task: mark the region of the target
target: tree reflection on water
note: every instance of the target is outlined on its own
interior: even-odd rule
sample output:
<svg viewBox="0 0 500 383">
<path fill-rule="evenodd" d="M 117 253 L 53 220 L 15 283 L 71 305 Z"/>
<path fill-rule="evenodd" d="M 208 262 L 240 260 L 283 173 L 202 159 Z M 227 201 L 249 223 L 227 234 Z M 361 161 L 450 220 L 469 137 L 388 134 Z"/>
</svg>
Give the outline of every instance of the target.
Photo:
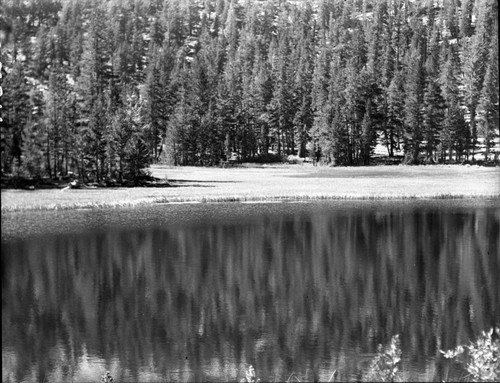
<svg viewBox="0 0 500 383">
<path fill-rule="evenodd" d="M 285 380 L 293 371 L 302 380 L 327 380 L 336 368 L 342 380 L 358 380 L 361 369 L 366 368 L 378 345 L 399 333 L 403 350 L 403 366 L 407 379 L 442 379 L 444 365 L 437 348 L 448 349 L 475 337 L 480 330 L 489 329 L 500 317 L 499 287 L 500 259 L 500 218 L 496 209 L 473 209 L 456 212 L 434 210 L 414 211 L 392 209 L 382 211 L 274 216 L 239 224 L 219 222 L 210 224 L 128 231 L 110 230 L 105 233 L 55 236 L 36 241 L 26 240 L 2 244 L 2 331 L 3 381 L 42 380 L 96 380 L 106 370 L 111 370 L 114 380 L 234 380 L 241 377 L 246 366 L 252 363 L 263 380 Z"/>
</svg>

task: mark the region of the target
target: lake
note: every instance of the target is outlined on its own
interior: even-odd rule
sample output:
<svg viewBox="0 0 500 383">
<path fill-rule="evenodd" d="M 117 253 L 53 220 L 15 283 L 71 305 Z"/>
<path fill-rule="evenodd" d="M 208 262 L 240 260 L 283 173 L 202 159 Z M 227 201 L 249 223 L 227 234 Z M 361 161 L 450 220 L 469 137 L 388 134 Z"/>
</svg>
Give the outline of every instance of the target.
<svg viewBox="0 0 500 383">
<path fill-rule="evenodd" d="M 336 380 L 360 380 L 381 343 L 386 345 L 395 333 L 401 336 L 403 379 L 428 381 L 461 376 L 465 373 L 456 365 L 442 358 L 438 350 L 451 348 L 500 323 L 500 209 L 497 201 L 333 201 L 316 203 L 160 205 L 131 209 L 2 214 L 2 382 L 66 382 L 97 381 L 107 369 L 117 382 L 147 381 L 232 381 L 244 378 L 244 370 L 251 363 L 262 381 L 287 380 L 328 381 L 336 369 Z"/>
</svg>

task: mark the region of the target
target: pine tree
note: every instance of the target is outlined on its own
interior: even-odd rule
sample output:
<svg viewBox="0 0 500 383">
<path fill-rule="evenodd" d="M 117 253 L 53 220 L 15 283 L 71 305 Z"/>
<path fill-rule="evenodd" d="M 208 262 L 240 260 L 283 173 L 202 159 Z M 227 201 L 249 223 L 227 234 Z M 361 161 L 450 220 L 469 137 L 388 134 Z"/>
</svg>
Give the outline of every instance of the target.
<svg viewBox="0 0 500 383">
<path fill-rule="evenodd" d="M 35 75 L 39 78 L 46 77 L 46 70 L 48 65 L 50 64 L 48 54 L 48 32 L 47 27 L 41 26 L 37 34 L 36 39 L 36 43 L 34 47 L 34 51 L 33 70 Z"/>
<path fill-rule="evenodd" d="M 40 179 L 48 173 L 47 168 L 47 163 L 51 158 L 47 158 L 46 147 L 48 143 L 47 131 L 44 116 L 44 107 L 43 92 L 32 89 L 29 94 L 30 98 L 29 103 L 31 107 L 31 112 L 28 117 L 23 144 L 23 167 L 27 175 Z"/>
<path fill-rule="evenodd" d="M 435 162 L 434 154 L 438 143 L 439 134 L 444 118 L 444 100 L 441 93 L 441 89 L 439 81 L 439 48 L 437 38 L 437 30 L 433 29 L 431 40 L 428 45 L 428 49 L 427 60 L 425 64 L 425 89 L 423 99 L 424 106 L 423 115 L 423 139 L 425 142 L 426 160 L 429 164 Z"/>
<path fill-rule="evenodd" d="M 80 112 L 85 118 L 85 123 L 81 133 L 83 139 L 84 157 L 79 160 L 87 163 L 85 172 L 98 181 L 102 180 L 106 175 L 106 128 L 108 124 L 107 112 L 108 96 L 106 92 L 112 72 L 109 62 L 110 62 L 109 42 L 105 20 L 106 14 L 104 9 L 96 5 L 90 16 L 90 22 L 88 35 L 86 39 L 84 53 L 80 64 L 82 73 L 79 79 L 79 87 L 82 100 L 80 107 Z"/>
<path fill-rule="evenodd" d="M 228 2 L 229 6 L 225 23 L 225 27 L 223 31 L 223 34 L 227 43 L 227 49 L 229 60 L 234 59 L 238 45 L 238 38 L 237 17 L 235 5 L 232 1 Z"/>
<path fill-rule="evenodd" d="M 446 35 L 451 39 L 455 39 L 459 37 L 460 31 L 460 20 L 459 22 L 460 7 L 459 0 L 447 0 L 443 5 L 441 17 L 444 21 L 442 31 L 442 35 Z"/>
<path fill-rule="evenodd" d="M 328 129 L 322 136 L 322 140 L 320 140 L 320 150 L 321 156 L 325 156 L 326 162 L 331 162 L 335 165 L 351 165 L 353 161 L 352 144 L 352 132 L 349 127 L 349 117 L 346 106 L 347 102 L 343 96 L 343 89 L 347 88 L 348 76 L 345 72 L 338 67 L 332 66 L 331 70 L 329 92 L 327 105 L 331 105 L 324 110 L 324 128 Z"/>
<path fill-rule="evenodd" d="M 396 30 L 395 18 L 393 14 L 388 12 L 389 8 L 387 3 L 384 8 L 384 15 L 382 23 L 384 27 L 382 35 L 383 49 L 383 53 L 380 59 L 380 78 L 378 78 L 378 85 L 380 88 L 380 95 L 377 101 L 379 111 L 381 142 L 387 147 L 389 156 L 393 158 L 394 154 L 395 141 L 397 137 L 394 119 L 391 119 L 390 101 L 391 95 L 391 85 L 394 78 L 397 65 L 396 58 L 396 50 L 393 45 L 392 34 L 392 30 Z M 399 102 L 393 98 L 392 101 Z"/>
<path fill-rule="evenodd" d="M 469 37 L 473 34 L 472 17 L 474 2 L 473 0 L 464 0 L 462 4 L 460 23 L 460 33 L 463 38 Z"/>
<path fill-rule="evenodd" d="M 404 107 L 405 113 L 404 127 L 405 135 L 404 140 L 405 158 L 405 162 L 411 164 L 417 164 L 419 160 L 420 147 L 423 137 L 423 129 L 422 112 L 424 83 L 423 58 L 421 35 L 421 30 L 417 30 L 413 39 L 411 49 L 408 55 L 407 62 L 407 68 L 405 88 L 405 103 Z"/>
<path fill-rule="evenodd" d="M 367 100 L 367 104 L 365 108 L 365 113 L 361 125 L 360 151 L 360 161 L 362 165 L 370 165 L 370 158 L 374 147 L 375 135 L 375 130 L 373 126 L 373 122 L 371 116 L 371 104 L 370 100 Z"/>
<path fill-rule="evenodd" d="M 71 150 L 74 119 L 72 107 L 71 91 L 66 79 L 66 75 L 59 70 L 53 69 L 50 74 L 45 110 L 47 133 L 47 145 L 45 151 L 47 155 L 47 168 L 49 172 L 49 176 L 67 173 L 70 161 L 69 154 Z"/>
<path fill-rule="evenodd" d="M 158 161 L 161 154 L 162 146 L 162 138 L 166 133 L 168 117 L 168 96 L 166 92 L 168 85 L 164 82 L 165 78 L 162 74 L 159 62 L 159 58 L 154 54 L 149 64 L 145 87 L 145 101 L 143 118 L 147 128 L 147 135 L 146 140 L 150 145 L 150 151 L 153 153 L 154 161 Z"/>
<path fill-rule="evenodd" d="M 348 93 L 343 91 L 348 87 L 345 70 L 340 67 L 340 60 L 337 60 L 332 63 L 330 70 L 327 96 L 324 103 L 315 112 L 314 122 L 312 130 L 312 134 L 314 141 L 313 153 L 316 157 L 316 162 L 320 154 L 323 161 L 337 165 L 347 165 L 352 163 L 352 147 L 351 138 L 349 130 L 349 114 L 344 95 Z"/>
<path fill-rule="evenodd" d="M 496 3 L 489 0 L 483 0 L 477 2 L 476 13 L 476 21 L 474 31 L 465 33 L 469 38 L 463 38 L 462 57 L 463 73 L 464 101 L 468 111 L 468 118 L 470 126 L 470 142 L 468 142 L 466 150 L 468 155 L 471 149 L 473 161 L 477 142 L 477 110 L 486 71 L 486 64 L 488 60 L 488 53 L 490 46 L 492 22 L 494 16 L 498 14 Z M 494 20 L 498 19 L 495 16 Z"/>
<path fill-rule="evenodd" d="M 441 81 L 441 86 L 442 92 L 445 102 L 444 119 L 440 136 L 440 154 L 441 161 L 445 161 L 446 151 L 448 154 L 448 159 L 452 161 L 454 149 L 456 152 L 456 161 L 461 156 L 468 146 L 469 132 L 462 106 L 459 84 L 459 76 L 460 70 L 458 56 L 455 50 L 454 46 L 444 44 L 444 52 L 442 60 L 446 63 L 442 66 Z"/>
<path fill-rule="evenodd" d="M 169 119 L 167 131 L 167 140 L 170 144 L 172 149 L 171 157 L 176 165 L 192 165 L 199 164 L 199 154 L 200 128 L 202 108 L 199 84 L 191 80 L 196 78 L 184 59 L 183 62 L 179 67 L 175 69 L 177 80 L 177 100 L 172 113 Z"/>
<path fill-rule="evenodd" d="M 18 61 L 6 76 L 2 80 L 2 89 L 8 90 L 2 96 L 1 147 L 1 159 L 2 173 L 19 173 L 22 161 L 22 152 L 24 136 L 24 130 L 30 114 L 29 102 L 29 87 L 26 78 L 23 65 Z"/>
<path fill-rule="evenodd" d="M 224 142 L 224 149 L 226 160 L 230 157 L 232 152 L 238 152 L 240 148 L 238 129 L 239 129 L 240 114 L 241 90 L 240 92 L 241 83 L 239 78 L 238 67 L 234 61 L 227 61 L 224 73 L 224 79 L 219 83 L 218 100 L 218 121 L 224 128 L 223 130 L 225 139 Z"/>
<path fill-rule="evenodd" d="M 270 115 L 268 107 L 272 98 L 273 90 L 271 76 L 267 67 L 268 63 L 264 62 L 261 55 L 257 55 L 252 73 L 253 79 L 253 83 L 252 88 L 254 92 L 255 122 L 255 129 L 257 137 L 257 150 L 261 156 L 267 156 L 270 145 L 270 139 L 269 135 L 270 129 Z"/>
<path fill-rule="evenodd" d="M 136 95 L 126 95 L 125 104 L 117 110 L 111 123 L 107 140 L 109 144 L 108 154 L 111 162 L 111 176 L 116 177 L 119 183 L 128 182 L 137 185 L 143 173 L 144 168 L 150 164 L 151 157 L 151 153 L 146 143 L 141 121 L 141 116 L 142 100 Z"/>
<path fill-rule="evenodd" d="M 489 55 L 486 72 L 484 79 L 481 96 L 478 107 L 479 135 L 482 138 L 485 149 L 484 155 L 486 162 L 489 158 L 489 155 L 495 144 L 494 139 L 499 136 L 499 100 L 498 51 L 498 23 L 495 23 L 494 30 L 490 46 Z"/>
<path fill-rule="evenodd" d="M 129 41 L 130 43 L 130 74 L 132 83 L 137 84 L 144 82 L 143 69 L 145 68 L 146 44 L 143 38 L 143 35 L 146 31 L 145 20 L 146 16 L 141 2 L 135 1 L 131 1 L 130 17 L 127 19 L 128 23 L 127 30 L 130 31 Z"/>
<path fill-rule="evenodd" d="M 318 48 L 319 52 L 316 56 L 313 73 L 312 82 L 312 104 L 313 110 L 318 111 L 322 108 L 326 100 L 328 94 L 329 72 L 331 56 L 325 40 L 322 40 Z"/>
<path fill-rule="evenodd" d="M 273 95 L 270 105 L 270 123 L 271 127 L 270 134 L 272 140 L 271 145 L 276 147 L 276 151 L 278 156 L 290 154 L 289 142 L 287 142 L 288 130 L 291 124 L 293 117 L 291 113 L 291 96 L 287 65 L 287 61 L 289 53 L 288 37 L 285 31 L 279 41 L 274 44 L 273 48 L 270 52 L 270 59 L 272 67 Z"/>
<path fill-rule="evenodd" d="M 240 109 L 238 113 L 241 117 L 241 125 L 240 129 L 241 139 L 242 159 L 246 161 L 254 156 L 257 151 L 257 135 L 255 131 L 255 117 L 259 114 L 256 109 L 253 79 L 252 77 L 253 73 L 255 57 L 257 48 L 254 34 L 255 22 L 251 13 L 246 16 L 252 17 L 245 24 L 240 34 L 240 40 L 235 59 L 240 69 L 241 81 L 241 98 Z"/>
<path fill-rule="evenodd" d="M 404 79 L 401 71 L 397 71 L 392 79 L 387 92 L 387 117 L 385 139 L 385 143 L 388 149 L 389 156 L 393 157 L 395 153 L 395 150 L 399 151 L 401 142 L 402 142 L 404 134 L 404 102 L 405 98 Z"/>
<path fill-rule="evenodd" d="M 296 96 L 298 105 L 293 121 L 293 123 L 296 128 L 296 135 L 295 140 L 298 145 L 299 151 L 298 153 L 300 157 L 307 157 L 307 145 L 311 138 L 310 133 L 313 122 L 312 99 L 312 70 L 313 68 L 312 53 L 310 48 L 313 42 L 308 33 L 300 38 L 298 46 L 299 59 L 297 72 L 295 76 L 295 87 L 297 94 Z"/>
</svg>

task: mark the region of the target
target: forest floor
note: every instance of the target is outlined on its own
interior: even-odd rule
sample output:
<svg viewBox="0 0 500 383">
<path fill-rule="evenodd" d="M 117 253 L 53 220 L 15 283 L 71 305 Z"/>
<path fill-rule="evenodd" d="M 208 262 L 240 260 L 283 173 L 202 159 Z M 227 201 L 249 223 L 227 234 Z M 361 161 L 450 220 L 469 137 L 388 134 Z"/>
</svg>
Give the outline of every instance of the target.
<svg viewBox="0 0 500 383">
<path fill-rule="evenodd" d="M 28 190 L 4 189 L 1 193 L 1 212 L 15 211 L 119 207 L 128 207 L 143 204 L 166 203 L 228 202 L 232 201 L 249 202 L 261 202 L 295 200 L 338 199 L 447 199 L 500 198 L 500 167 L 484 167 L 472 165 L 390 166 L 346 167 L 312 166 L 312 164 L 294 165 L 261 165 L 245 164 L 227 168 L 187 167 L 177 167 L 157 165 L 151 167 L 152 175 L 162 180 L 168 180 L 169 187 L 141 187 L 129 188 L 123 187 L 83 189 L 44 189 Z"/>
</svg>

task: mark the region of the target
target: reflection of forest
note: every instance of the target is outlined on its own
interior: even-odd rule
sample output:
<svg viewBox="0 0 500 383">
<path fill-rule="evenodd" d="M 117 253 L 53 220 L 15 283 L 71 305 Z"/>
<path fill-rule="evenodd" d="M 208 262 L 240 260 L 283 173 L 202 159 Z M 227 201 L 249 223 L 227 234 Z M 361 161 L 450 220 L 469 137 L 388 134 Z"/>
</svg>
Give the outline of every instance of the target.
<svg viewBox="0 0 500 383">
<path fill-rule="evenodd" d="M 96 357 L 107 361 L 116 360 L 133 376 L 146 369 L 169 379 L 176 379 L 175 371 L 192 370 L 191 379 L 234 379 L 242 363 L 253 363 L 264 379 L 285 379 L 294 370 L 303 379 L 328 379 L 328 373 L 338 368 L 341 378 L 353 378 L 379 343 L 388 341 L 393 334 L 400 333 L 407 367 L 418 368 L 414 373 L 428 378 L 439 373 L 439 366 L 427 361 L 438 355 L 437 348 L 450 348 L 475 336 L 478 331 L 489 328 L 500 315 L 499 289 L 500 255 L 500 217 L 495 210 L 456 212 L 386 210 L 388 211 L 309 215 L 301 214 L 288 218 L 269 217 L 250 224 L 194 226 L 163 230 L 105 233 L 95 236 L 67 236 L 35 242 L 2 244 L 2 355 L 15 355 L 15 361 L 3 368 L 4 382 L 7 375 L 19 380 L 36 365 L 40 377 L 59 369 L 60 376 L 74 373 L 83 348 Z"/>
</svg>

